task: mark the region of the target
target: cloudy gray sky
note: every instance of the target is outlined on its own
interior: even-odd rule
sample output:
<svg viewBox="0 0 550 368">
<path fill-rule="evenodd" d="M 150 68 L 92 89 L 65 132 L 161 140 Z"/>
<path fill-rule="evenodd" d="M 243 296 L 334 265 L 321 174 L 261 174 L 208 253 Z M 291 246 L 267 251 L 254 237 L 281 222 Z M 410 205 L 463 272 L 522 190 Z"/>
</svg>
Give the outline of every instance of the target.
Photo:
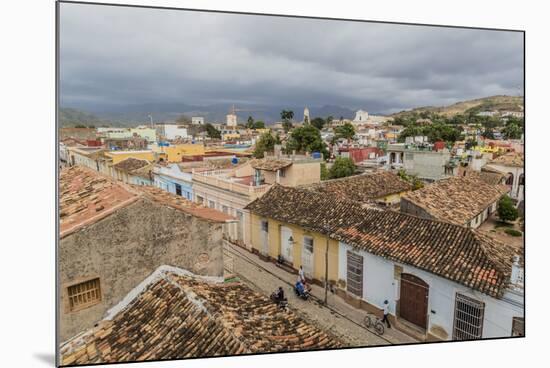
<svg viewBox="0 0 550 368">
<path fill-rule="evenodd" d="M 223 103 L 277 105 L 321 106 L 327 104 L 384 113 L 425 105 L 445 105 L 461 100 L 499 94 L 519 94 L 518 87 L 523 84 L 523 37 L 522 33 L 305 19 L 209 13 L 72 4 L 61 4 L 60 31 L 61 106 L 87 109 L 102 109 L 118 105 L 165 102 L 203 105 Z"/>
</svg>

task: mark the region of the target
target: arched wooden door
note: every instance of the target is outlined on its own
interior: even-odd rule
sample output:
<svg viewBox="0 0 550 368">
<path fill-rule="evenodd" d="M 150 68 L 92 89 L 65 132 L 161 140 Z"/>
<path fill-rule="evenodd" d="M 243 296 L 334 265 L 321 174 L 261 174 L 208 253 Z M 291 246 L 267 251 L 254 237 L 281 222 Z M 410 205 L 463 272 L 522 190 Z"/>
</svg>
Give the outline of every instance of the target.
<svg viewBox="0 0 550 368">
<path fill-rule="evenodd" d="M 400 308 L 400 317 L 422 328 L 427 329 L 427 311 L 428 305 L 429 285 L 425 283 L 422 279 L 410 274 L 403 273 L 401 275 L 400 298 L 399 306 Z"/>
</svg>

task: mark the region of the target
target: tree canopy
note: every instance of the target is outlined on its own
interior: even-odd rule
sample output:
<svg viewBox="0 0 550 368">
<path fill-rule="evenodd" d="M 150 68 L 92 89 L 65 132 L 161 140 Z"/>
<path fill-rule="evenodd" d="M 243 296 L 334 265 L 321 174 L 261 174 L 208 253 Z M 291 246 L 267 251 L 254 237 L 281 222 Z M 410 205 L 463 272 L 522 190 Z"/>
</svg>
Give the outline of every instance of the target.
<svg viewBox="0 0 550 368">
<path fill-rule="evenodd" d="M 344 125 L 336 127 L 334 131 L 335 132 L 335 136 L 337 139 L 342 138 L 350 140 L 355 136 L 355 130 L 354 126 L 350 123 L 345 123 Z"/>
<path fill-rule="evenodd" d="M 456 141 L 462 139 L 462 132 L 457 128 L 453 126 L 447 124 L 441 123 L 436 123 L 428 125 L 420 125 L 415 123 L 406 127 L 401 133 L 398 138 L 398 142 L 405 142 L 406 137 L 413 136 L 427 136 L 430 142 L 442 141 L 454 143 Z"/>
<path fill-rule="evenodd" d="M 518 211 L 515 207 L 510 197 L 506 195 L 498 202 L 498 206 L 497 211 L 499 217 L 501 221 L 506 222 L 513 221 L 518 218 Z"/>
<path fill-rule="evenodd" d="M 337 157 L 334 163 L 328 171 L 328 175 L 330 179 L 334 179 L 339 178 L 350 176 L 354 174 L 356 168 L 354 163 L 352 159 L 345 157 Z"/>
<path fill-rule="evenodd" d="M 318 129 L 311 125 L 304 125 L 304 126 L 293 129 L 287 142 L 286 147 L 287 153 L 291 153 L 294 149 L 297 152 L 321 152 L 325 158 L 328 156 L 328 151 L 326 145 L 322 139 Z"/>
<path fill-rule="evenodd" d="M 280 144 L 279 136 L 275 137 L 269 132 L 267 132 L 262 134 L 256 142 L 255 147 L 253 154 L 255 158 L 264 158 L 264 152 L 273 152 L 275 144 Z"/>
<path fill-rule="evenodd" d="M 318 129 L 320 130 L 324 127 L 325 123 L 326 123 L 324 119 L 320 117 L 316 117 L 311 120 L 311 125 L 312 125 Z"/>
<path fill-rule="evenodd" d="M 292 110 L 282 110 L 280 114 L 283 123 L 282 123 L 284 131 L 287 132 L 291 130 L 293 126 L 292 121 L 294 114 Z"/>
<path fill-rule="evenodd" d="M 208 137 L 213 138 L 221 139 L 221 132 L 215 128 L 212 124 L 208 123 L 205 126 Z"/>
<path fill-rule="evenodd" d="M 516 119 L 510 119 L 502 131 L 504 138 L 509 139 L 520 139 L 523 132 L 523 129 L 522 122 Z"/>
</svg>

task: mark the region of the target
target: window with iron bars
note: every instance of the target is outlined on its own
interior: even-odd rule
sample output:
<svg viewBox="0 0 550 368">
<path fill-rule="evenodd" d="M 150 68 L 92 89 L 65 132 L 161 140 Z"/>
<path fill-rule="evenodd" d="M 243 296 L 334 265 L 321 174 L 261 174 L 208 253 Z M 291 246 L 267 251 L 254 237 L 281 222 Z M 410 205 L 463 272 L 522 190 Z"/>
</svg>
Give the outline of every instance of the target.
<svg viewBox="0 0 550 368">
<path fill-rule="evenodd" d="M 484 311 L 485 304 L 484 303 L 467 296 L 457 293 L 455 301 L 455 311 L 453 333 L 453 340 L 463 340 L 480 339 L 482 338 Z"/>
<path fill-rule="evenodd" d="M 347 250 L 347 290 L 351 293 L 359 297 L 363 297 L 363 257 Z"/>
<path fill-rule="evenodd" d="M 67 288 L 69 304 L 69 311 L 77 311 L 95 305 L 101 301 L 101 295 L 100 282 L 99 278 L 95 278 L 87 281 L 70 286 Z"/>
</svg>

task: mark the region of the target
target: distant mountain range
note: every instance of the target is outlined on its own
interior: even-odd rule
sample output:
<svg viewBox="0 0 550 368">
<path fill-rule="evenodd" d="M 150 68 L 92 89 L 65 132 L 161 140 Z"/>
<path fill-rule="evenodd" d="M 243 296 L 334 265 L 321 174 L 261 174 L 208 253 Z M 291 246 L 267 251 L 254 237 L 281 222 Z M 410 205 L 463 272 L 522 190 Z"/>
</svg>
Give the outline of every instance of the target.
<svg viewBox="0 0 550 368">
<path fill-rule="evenodd" d="M 207 122 L 223 123 L 232 106 L 231 104 L 216 104 L 204 106 L 183 104 L 183 103 L 153 103 L 121 106 L 107 110 L 83 111 L 79 109 L 64 107 L 60 109 L 60 122 L 61 126 L 91 125 L 134 126 L 138 124 L 149 124 L 149 114 L 153 117 L 154 123 L 173 122 L 182 115 L 189 117 L 196 116 L 203 116 Z M 432 106 L 421 107 L 396 113 L 390 116 L 400 116 L 416 112 L 428 111 L 450 116 L 472 112 L 487 111 L 523 111 L 523 96 L 491 96 L 483 98 L 459 102 L 451 105 L 438 107 Z M 294 121 L 302 121 L 304 106 L 269 106 L 253 105 L 247 106 L 240 105 L 236 106 L 239 123 L 245 123 L 249 115 L 257 121 L 260 120 L 269 125 L 280 120 L 280 112 L 284 109 L 294 111 Z M 333 116 L 334 120 L 339 118 L 352 119 L 355 115 L 355 110 L 349 108 L 333 105 L 325 105 L 323 106 L 309 106 L 310 118 Z M 368 111 L 372 114 L 378 115 L 374 112 Z"/>
<path fill-rule="evenodd" d="M 147 115 L 152 115 L 154 123 L 172 122 L 182 115 L 189 117 L 196 116 L 203 116 L 207 122 L 223 123 L 232 106 L 228 104 L 219 104 L 204 106 L 165 103 L 167 104 L 143 104 L 122 106 L 108 110 L 84 111 L 79 109 L 64 107 L 60 108 L 60 126 L 91 125 L 98 125 L 130 126 L 138 124 L 148 124 L 150 119 Z M 257 121 L 260 120 L 270 124 L 280 121 L 280 112 L 284 109 L 294 111 L 294 121 L 302 121 L 304 106 L 248 106 L 236 105 L 238 119 L 239 123 L 245 123 L 250 115 Z M 355 116 L 355 110 L 335 105 L 326 105 L 318 107 L 309 107 L 311 118 L 332 116 L 336 119 L 343 118 L 350 119 Z"/>
<path fill-rule="evenodd" d="M 482 111 L 523 111 L 524 105 L 523 96 L 511 96 L 499 95 L 458 102 L 448 106 L 436 107 L 432 106 L 420 107 L 409 110 L 399 112 L 391 115 L 392 116 L 403 116 L 415 112 L 419 113 L 427 111 L 443 115 L 449 117 L 459 114 L 467 114 L 471 112 L 476 113 Z"/>
</svg>

